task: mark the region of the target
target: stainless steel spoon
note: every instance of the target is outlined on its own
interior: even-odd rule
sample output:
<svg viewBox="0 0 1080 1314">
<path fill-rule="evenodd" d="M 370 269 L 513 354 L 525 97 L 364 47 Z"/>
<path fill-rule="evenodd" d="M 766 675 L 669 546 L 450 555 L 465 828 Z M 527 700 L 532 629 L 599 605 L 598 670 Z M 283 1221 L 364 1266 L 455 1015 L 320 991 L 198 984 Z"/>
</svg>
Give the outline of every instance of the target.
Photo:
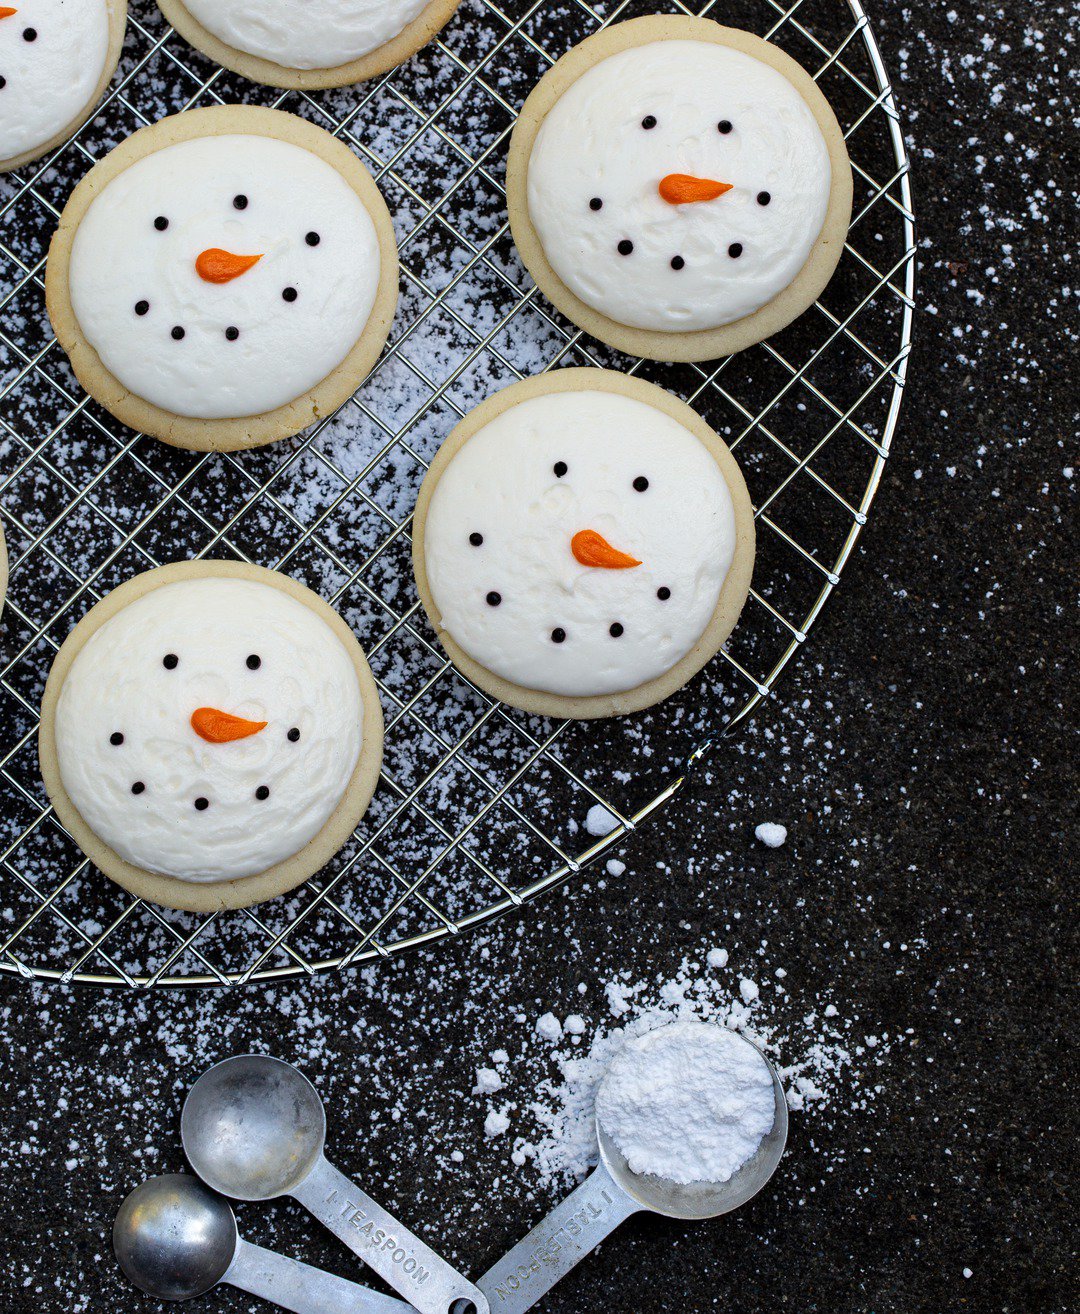
<svg viewBox="0 0 1080 1314">
<path fill-rule="evenodd" d="M 772 1075 L 774 1098 L 774 1123 L 754 1154 L 727 1182 L 678 1185 L 659 1177 L 634 1173 L 616 1144 L 598 1122 L 596 1127 L 601 1163 L 575 1191 L 479 1280 L 478 1284 L 499 1314 L 520 1314 L 529 1309 L 624 1220 L 638 1211 L 651 1211 L 674 1219 L 697 1220 L 719 1216 L 744 1204 L 761 1190 L 775 1170 L 785 1147 L 788 1123 L 786 1097 L 773 1065 L 762 1055 Z"/>
<path fill-rule="evenodd" d="M 247 1055 L 225 1060 L 202 1075 L 191 1089 L 182 1110 L 181 1130 L 184 1149 L 193 1168 L 207 1185 L 224 1195 L 247 1201 L 260 1201 L 291 1195 L 423 1314 L 490 1314 L 485 1296 L 328 1162 L 324 1154 L 326 1123 L 323 1104 L 313 1085 L 293 1066 L 267 1056 Z"/>
<path fill-rule="evenodd" d="M 230 1204 L 190 1175 L 172 1174 L 146 1180 L 127 1196 L 115 1218 L 112 1241 L 118 1262 L 131 1283 L 160 1300 L 181 1301 L 202 1295 L 223 1282 L 300 1314 L 406 1314 L 411 1308 L 396 1299 L 241 1240 Z"/>
</svg>

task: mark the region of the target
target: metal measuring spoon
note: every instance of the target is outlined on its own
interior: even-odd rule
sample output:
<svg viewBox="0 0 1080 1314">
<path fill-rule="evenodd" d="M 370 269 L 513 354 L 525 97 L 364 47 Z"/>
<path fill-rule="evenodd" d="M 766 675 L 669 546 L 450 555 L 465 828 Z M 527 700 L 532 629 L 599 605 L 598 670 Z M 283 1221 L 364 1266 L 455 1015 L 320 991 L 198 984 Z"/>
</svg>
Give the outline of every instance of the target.
<svg viewBox="0 0 1080 1314">
<path fill-rule="evenodd" d="M 113 1230 L 114 1251 L 124 1273 L 133 1284 L 151 1296 L 168 1301 L 182 1301 L 205 1294 L 222 1281 L 299 1314 L 406 1314 L 410 1307 L 392 1297 L 381 1295 L 357 1284 L 241 1240 L 230 1204 L 189 1175 L 172 1174 L 146 1180 L 128 1195 L 117 1214 Z"/>
<path fill-rule="evenodd" d="M 326 1124 L 323 1104 L 313 1085 L 292 1065 L 266 1056 L 248 1055 L 225 1060 L 202 1075 L 191 1089 L 182 1110 L 181 1131 L 184 1149 L 193 1168 L 207 1185 L 224 1195 L 247 1201 L 261 1201 L 291 1195 L 423 1314 L 490 1314 L 485 1296 L 328 1162 L 324 1155 Z"/>
<path fill-rule="evenodd" d="M 478 1281 L 480 1287 L 501 1314 L 523 1314 L 630 1215 L 646 1210 L 676 1219 L 697 1220 L 719 1216 L 742 1205 L 759 1192 L 775 1171 L 786 1144 L 788 1121 L 785 1093 L 772 1063 L 762 1054 L 772 1077 L 774 1100 L 774 1123 L 755 1153 L 727 1182 L 678 1185 L 659 1177 L 634 1173 L 616 1144 L 597 1121 L 600 1164 L 584 1182 Z"/>
</svg>

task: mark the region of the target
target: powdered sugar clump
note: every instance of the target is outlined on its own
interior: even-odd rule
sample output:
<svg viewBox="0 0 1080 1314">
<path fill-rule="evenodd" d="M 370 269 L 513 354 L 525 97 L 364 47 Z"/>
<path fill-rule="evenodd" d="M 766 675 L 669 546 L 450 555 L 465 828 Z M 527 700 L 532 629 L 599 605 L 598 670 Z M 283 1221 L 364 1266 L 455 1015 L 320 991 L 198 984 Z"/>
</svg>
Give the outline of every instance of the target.
<svg viewBox="0 0 1080 1314">
<path fill-rule="evenodd" d="M 633 1039 L 620 1050 L 597 1088 L 596 1118 L 621 1150 L 634 1173 L 655 1175 L 680 1185 L 695 1182 L 727 1182 L 754 1154 L 775 1120 L 775 1099 L 771 1071 L 760 1053 L 744 1039 L 718 1025 L 686 1020 L 675 1022 Z"/>
<path fill-rule="evenodd" d="M 786 827 L 780 823 L 766 822 L 758 825 L 755 829 L 755 835 L 758 840 L 769 848 L 779 848 L 786 842 L 788 832 Z"/>
<path fill-rule="evenodd" d="M 585 828 L 589 834 L 598 837 L 606 836 L 618 827 L 620 823 L 617 817 L 608 809 L 604 805 L 597 803 L 590 808 L 586 817 Z"/>
</svg>

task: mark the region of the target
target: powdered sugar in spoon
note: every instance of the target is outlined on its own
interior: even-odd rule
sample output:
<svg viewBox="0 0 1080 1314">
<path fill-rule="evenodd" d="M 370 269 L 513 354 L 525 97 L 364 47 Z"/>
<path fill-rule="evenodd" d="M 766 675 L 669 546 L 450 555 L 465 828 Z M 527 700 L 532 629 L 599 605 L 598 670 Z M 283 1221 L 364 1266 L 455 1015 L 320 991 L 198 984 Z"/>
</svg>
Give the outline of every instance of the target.
<svg viewBox="0 0 1080 1314">
<path fill-rule="evenodd" d="M 761 1190 L 777 1167 L 786 1142 L 788 1120 L 786 1098 L 775 1069 L 752 1043 L 727 1031 L 721 1034 L 753 1049 L 766 1066 L 772 1082 L 773 1123 L 750 1157 L 724 1182 L 694 1181 L 682 1184 L 654 1175 L 634 1172 L 621 1149 L 597 1117 L 597 1128 L 600 1162 L 592 1175 L 477 1282 L 493 1307 L 505 1314 L 523 1314 L 623 1221 L 636 1212 L 650 1211 L 672 1218 L 695 1220 L 716 1217 L 743 1205 Z M 685 1023 L 660 1029 L 665 1033 Z M 611 1076 L 611 1067 L 600 1086 Z"/>
</svg>

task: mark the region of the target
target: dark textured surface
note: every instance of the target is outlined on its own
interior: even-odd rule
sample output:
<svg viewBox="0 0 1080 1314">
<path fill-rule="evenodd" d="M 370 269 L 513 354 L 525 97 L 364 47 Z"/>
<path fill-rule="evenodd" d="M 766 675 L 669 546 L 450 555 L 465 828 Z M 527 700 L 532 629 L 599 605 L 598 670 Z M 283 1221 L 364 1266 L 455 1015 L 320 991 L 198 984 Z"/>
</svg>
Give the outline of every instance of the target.
<svg viewBox="0 0 1080 1314">
<path fill-rule="evenodd" d="M 787 967 L 791 1008 L 835 989 L 876 1033 L 910 1034 L 876 1073 L 882 1091 L 866 1113 L 794 1122 L 790 1153 L 773 1189 L 737 1216 L 692 1228 L 633 1220 L 548 1298 L 550 1311 L 614 1310 L 1064 1311 L 1069 1303 L 1070 1093 L 1077 1074 L 1064 1026 L 1077 961 L 1065 929 L 1073 918 L 1074 676 L 1075 545 L 1069 542 L 1075 362 L 1067 234 L 1072 224 L 1065 70 L 1076 62 L 1063 7 L 1035 3 L 1018 13 L 937 2 L 914 11 L 879 4 L 872 15 L 910 127 L 921 228 L 922 288 L 915 363 L 898 441 L 857 560 L 798 666 L 738 749 L 725 747 L 710 776 L 629 846 L 627 877 L 603 890 L 587 881 L 481 936 L 359 975 L 233 996 L 91 994 L 3 982 L 0 1199 L 7 1230 L 4 1309 L 136 1311 L 154 1307 L 119 1283 L 108 1248 L 114 1206 L 141 1173 L 179 1168 L 178 1101 L 206 1055 L 259 1045 L 301 1060 L 334 1104 L 331 1149 L 345 1167 L 477 1273 L 549 1204 L 508 1177 L 504 1148 L 484 1144 L 464 1076 L 504 1039 L 516 1012 L 604 1012 L 575 985 L 613 967 L 670 975 L 684 951 L 733 922 Z M 349 1273 L 357 1270 L 295 1210 L 246 1208 L 241 1220 L 247 1234 Z M 471 1127 L 472 1143 L 455 1175 L 431 1172 L 429 1149 L 447 1127 Z M 767 817 L 788 822 L 788 845 L 767 855 L 752 842 L 752 822 Z M 399 1124 L 371 1101 L 368 1068 L 398 1094 Z M 200 1308 L 255 1309 L 243 1299 L 219 1293 Z M 413 1000 L 414 1016 L 400 1017 L 396 994 Z"/>
</svg>

